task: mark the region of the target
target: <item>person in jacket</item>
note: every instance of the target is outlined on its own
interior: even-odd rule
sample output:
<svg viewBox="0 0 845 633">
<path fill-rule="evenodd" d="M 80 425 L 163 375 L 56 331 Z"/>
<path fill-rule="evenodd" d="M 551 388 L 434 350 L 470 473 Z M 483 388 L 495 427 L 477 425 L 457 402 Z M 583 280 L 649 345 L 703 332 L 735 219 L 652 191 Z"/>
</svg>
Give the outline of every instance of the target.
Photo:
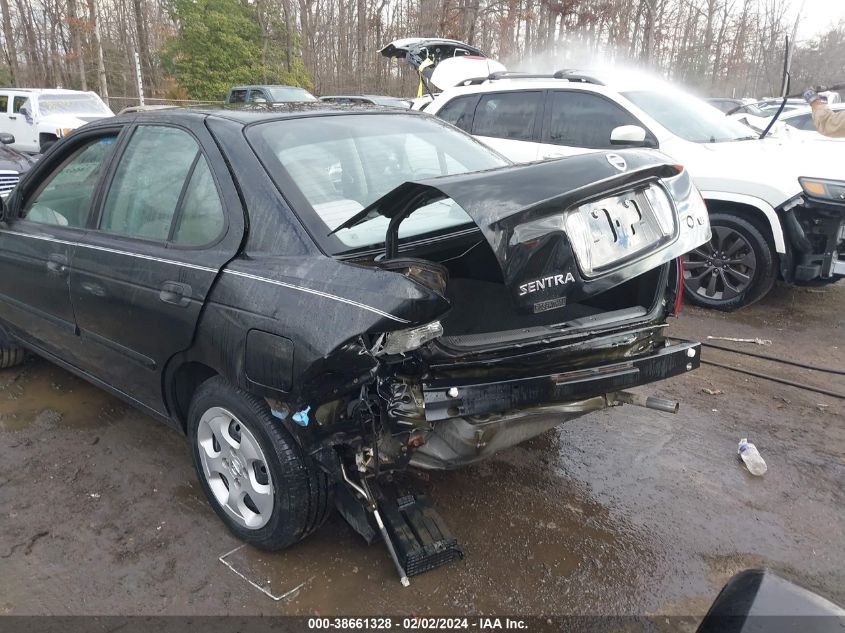
<svg viewBox="0 0 845 633">
<path fill-rule="evenodd" d="M 837 138 L 845 138 L 845 110 L 838 111 L 834 112 L 827 104 L 825 100 L 814 89 L 809 89 L 804 92 L 803 97 L 810 105 L 812 109 L 812 117 L 815 125 L 818 132 L 826 136 Z"/>
</svg>

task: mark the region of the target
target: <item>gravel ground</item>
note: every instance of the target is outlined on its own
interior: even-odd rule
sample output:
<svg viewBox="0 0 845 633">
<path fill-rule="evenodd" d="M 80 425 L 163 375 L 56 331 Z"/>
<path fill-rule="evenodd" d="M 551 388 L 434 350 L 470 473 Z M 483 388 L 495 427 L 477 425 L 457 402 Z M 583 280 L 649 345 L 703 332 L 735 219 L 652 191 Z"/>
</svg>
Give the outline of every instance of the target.
<svg viewBox="0 0 845 633">
<path fill-rule="evenodd" d="M 474 613 L 703 615 L 721 585 L 737 570 L 765 565 L 841 604 L 845 604 L 845 450 L 845 401 L 709 366 L 654 386 L 647 392 L 682 401 L 681 413 L 675 416 L 629 406 L 588 415 L 469 469 L 431 475 L 423 484 L 466 551 L 466 559 L 415 578 L 408 590 L 399 586 L 385 550 L 378 544 L 368 547 L 336 516 L 314 536 L 287 552 L 269 555 L 238 545 L 202 498 L 184 437 L 43 360 L 31 359 L 24 366 L 0 372 L 0 614 L 455 614 Z M 786 358 L 842 368 L 845 322 L 845 284 L 821 289 L 779 287 L 761 303 L 739 313 L 723 314 L 688 308 L 672 326 L 674 335 L 706 341 L 707 335 L 771 339 L 771 346 L 721 343 Z M 845 393 L 843 378 L 706 349 L 702 356 Z M 737 441 L 746 436 L 757 444 L 770 469 L 763 479 L 751 477 L 736 458 Z M 275 601 L 247 582 L 243 575 L 277 596 L 293 591 L 289 598 Z"/>
</svg>

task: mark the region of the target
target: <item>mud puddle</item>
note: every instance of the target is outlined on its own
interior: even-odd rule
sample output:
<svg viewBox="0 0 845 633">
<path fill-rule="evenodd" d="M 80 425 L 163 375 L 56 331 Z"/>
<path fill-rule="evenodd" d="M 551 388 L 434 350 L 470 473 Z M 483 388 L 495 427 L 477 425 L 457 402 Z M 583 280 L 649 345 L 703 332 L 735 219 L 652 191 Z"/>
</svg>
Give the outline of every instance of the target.
<svg viewBox="0 0 845 633">
<path fill-rule="evenodd" d="M 116 398 L 44 360 L 29 357 L 24 365 L 0 371 L 0 431 L 19 431 L 30 428 L 43 429 L 67 428 L 88 429 L 104 426 L 121 418 L 127 413 L 128 407 Z"/>
</svg>

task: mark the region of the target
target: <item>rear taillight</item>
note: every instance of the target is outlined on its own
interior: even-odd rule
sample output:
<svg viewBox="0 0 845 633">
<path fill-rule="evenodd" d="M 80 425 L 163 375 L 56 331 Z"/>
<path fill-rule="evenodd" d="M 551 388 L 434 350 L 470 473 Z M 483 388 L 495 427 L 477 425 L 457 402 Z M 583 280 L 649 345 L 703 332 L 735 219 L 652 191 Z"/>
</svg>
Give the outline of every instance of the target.
<svg viewBox="0 0 845 633">
<path fill-rule="evenodd" d="M 676 259 L 677 280 L 676 285 L 676 293 L 674 305 L 672 311 L 670 312 L 670 316 L 678 316 L 681 312 L 683 304 L 684 276 L 684 269 L 682 256 Z"/>
</svg>

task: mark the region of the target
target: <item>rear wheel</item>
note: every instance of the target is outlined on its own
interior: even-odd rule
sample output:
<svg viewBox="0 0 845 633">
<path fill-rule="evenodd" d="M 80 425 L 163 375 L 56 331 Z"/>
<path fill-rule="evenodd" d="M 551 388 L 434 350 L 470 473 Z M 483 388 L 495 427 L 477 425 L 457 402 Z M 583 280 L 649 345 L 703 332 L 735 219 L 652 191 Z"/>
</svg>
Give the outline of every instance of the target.
<svg viewBox="0 0 845 633">
<path fill-rule="evenodd" d="M 757 227 L 743 218 L 723 213 L 710 213 L 712 239 L 684 256 L 685 297 L 692 303 L 705 307 L 728 311 L 756 302 L 768 293 L 775 281 L 777 273 L 777 261 L 773 248 Z"/>
<path fill-rule="evenodd" d="M 268 550 L 283 549 L 305 537 L 318 528 L 327 517 L 332 506 L 332 484 L 327 475 L 306 455 L 283 425 L 273 417 L 264 401 L 235 387 L 218 376 L 203 383 L 192 400 L 188 421 L 188 431 L 196 469 L 202 486 L 214 510 L 235 535 L 254 546 Z"/>
<path fill-rule="evenodd" d="M 25 350 L 11 341 L 7 334 L 0 329 L 0 369 L 9 368 L 20 364 L 24 361 L 26 354 Z"/>
</svg>

